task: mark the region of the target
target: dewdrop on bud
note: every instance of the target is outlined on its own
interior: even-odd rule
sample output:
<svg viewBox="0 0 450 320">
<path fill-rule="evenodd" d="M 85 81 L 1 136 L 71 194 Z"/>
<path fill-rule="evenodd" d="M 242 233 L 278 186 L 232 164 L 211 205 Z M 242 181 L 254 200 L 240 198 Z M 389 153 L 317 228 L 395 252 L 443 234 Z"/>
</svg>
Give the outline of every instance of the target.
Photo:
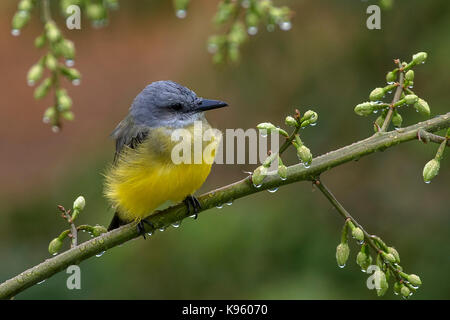
<svg viewBox="0 0 450 320">
<path fill-rule="evenodd" d="M 440 168 L 440 161 L 436 159 L 431 159 L 424 167 L 423 172 L 423 176 L 424 182 L 428 183 L 431 182 L 432 179 L 437 176 L 438 173 Z"/>
<path fill-rule="evenodd" d="M 310 151 L 310 149 L 303 145 L 297 148 L 297 154 L 298 158 L 303 162 L 301 163 L 307 164 L 311 163 L 312 159 L 312 155 Z"/>
<path fill-rule="evenodd" d="M 404 98 L 406 103 L 409 104 L 413 104 L 417 102 L 418 100 L 418 99 L 417 95 L 411 94 L 404 96 Z"/>
<path fill-rule="evenodd" d="M 371 101 L 376 101 L 380 100 L 384 97 L 385 93 L 385 92 L 384 88 L 378 87 L 380 88 L 376 88 L 371 92 L 369 97 Z"/>
<path fill-rule="evenodd" d="M 408 81 L 414 81 L 414 71 L 412 70 L 408 70 L 410 71 L 407 71 L 405 75 L 405 79 Z"/>
<path fill-rule="evenodd" d="M 420 64 L 425 62 L 427 58 L 427 53 L 425 52 L 420 52 L 412 56 L 413 59 L 413 62 L 416 64 Z"/>
<path fill-rule="evenodd" d="M 73 205 L 73 209 L 75 210 L 82 211 L 84 209 L 86 202 L 85 203 L 85 198 L 83 196 L 79 196 L 74 202 Z"/>
<path fill-rule="evenodd" d="M 34 83 L 38 81 L 42 77 L 44 69 L 41 63 L 37 63 L 30 68 L 27 75 L 27 79 L 28 83 Z"/>
<path fill-rule="evenodd" d="M 392 122 L 394 126 L 398 128 L 401 127 L 402 123 L 402 119 L 403 120 L 401 115 L 396 111 L 394 111 L 392 118 Z"/>
<path fill-rule="evenodd" d="M 255 187 L 259 187 L 262 183 L 267 174 L 267 169 L 265 166 L 261 165 L 254 171 L 251 177 L 253 183 Z"/>
<path fill-rule="evenodd" d="M 407 286 L 403 285 L 402 286 L 400 290 L 401 295 L 406 298 L 410 296 L 411 293 L 409 288 Z"/>
<path fill-rule="evenodd" d="M 350 251 L 349 247 L 347 243 L 341 243 L 337 246 L 336 251 L 336 258 L 338 266 L 342 268 L 343 267 L 344 267 L 348 259 Z"/>
<path fill-rule="evenodd" d="M 298 125 L 298 123 L 296 119 L 291 116 L 287 116 L 285 120 L 285 124 L 292 127 L 297 127 Z"/>
<path fill-rule="evenodd" d="M 48 250 L 50 254 L 54 255 L 58 253 L 60 250 L 63 244 L 62 240 L 58 238 L 54 238 L 49 244 Z"/>
<path fill-rule="evenodd" d="M 390 72 L 388 72 L 386 76 L 386 81 L 389 83 L 395 82 L 397 78 L 397 76 L 396 72 L 392 71 Z"/>
<path fill-rule="evenodd" d="M 389 286 L 386 278 L 386 274 L 382 271 L 380 270 L 376 270 L 374 273 L 374 277 L 376 282 L 378 282 L 379 286 L 376 290 L 378 296 L 383 296 L 386 292 Z"/>
<path fill-rule="evenodd" d="M 62 89 L 59 89 L 56 94 L 57 98 L 58 105 L 58 109 L 61 111 L 67 111 L 71 108 L 72 104 L 72 102 L 71 98 L 67 95 L 66 90 Z"/>
<path fill-rule="evenodd" d="M 420 286 L 422 283 L 420 277 L 414 274 L 409 274 L 411 275 L 408 275 L 407 279 L 412 285 L 416 287 L 416 286 Z"/>
<path fill-rule="evenodd" d="M 107 229 L 105 227 L 98 225 L 97 225 L 93 227 L 92 231 L 92 235 L 95 237 L 100 236 L 102 234 L 107 232 Z"/>
<path fill-rule="evenodd" d="M 359 241 L 363 241 L 364 239 L 364 234 L 362 230 L 358 227 L 357 227 L 352 230 L 352 235 L 355 239 Z"/>
<path fill-rule="evenodd" d="M 395 257 L 396 263 L 400 263 L 400 257 L 398 252 L 395 248 L 391 247 L 388 247 L 388 253 L 392 254 Z"/>
<path fill-rule="evenodd" d="M 399 282 L 395 282 L 393 288 L 395 294 L 397 295 L 401 293 L 401 289 L 403 284 Z"/>
<path fill-rule="evenodd" d="M 414 108 L 419 112 L 424 115 L 429 116 L 430 114 L 430 108 L 427 102 L 424 100 L 420 98 L 419 97 L 417 101 L 414 105 Z"/>
<path fill-rule="evenodd" d="M 365 102 L 360 104 L 359 104 L 354 108 L 354 112 L 358 115 L 363 116 L 367 116 L 373 113 L 374 109 L 374 104 L 370 102 Z"/>
</svg>

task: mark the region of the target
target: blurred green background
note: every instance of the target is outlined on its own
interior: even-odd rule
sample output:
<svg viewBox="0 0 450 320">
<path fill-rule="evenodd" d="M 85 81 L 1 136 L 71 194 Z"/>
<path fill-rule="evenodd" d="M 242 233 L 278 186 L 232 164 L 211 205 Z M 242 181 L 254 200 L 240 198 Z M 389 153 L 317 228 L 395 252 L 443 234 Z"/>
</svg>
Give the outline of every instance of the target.
<svg viewBox="0 0 450 320">
<path fill-rule="evenodd" d="M 383 85 L 386 72 L 393 68 L 392 58 L 408 59 L 417 51 L 428 51 L 429 58 L 426 64 L 416 68 L 415 91 L 429 102 L 433 115 L 449 112 L 450 1 L 397 0 L 392 10 L 382 12 L 382 30 L 367 30 L 365 8 L 375 1 L 282 1 L 295 11 L 292 31 L 260 32 L 243 45 L 240 65 L 214 66 L 206 49 L 206 38 L 215 31 L 211 22 L 218 1 L 193 0 L 186 19 L 176 19 L 170 1 L 120 1 L 120 10 L 113 12 L 107 28 L 95 29 L 82 19 L 82 30 L 64 30 L 66 37 L 74 41 L 77 49 L 76 67 L 83 73 L 82 85 L 67 88 L 74 101 L 75 122 L 66 124 L 61 133 L 55 135 L 41 120 L 43 112 L 52 100 L 35 102 L 25 79 L 28 69 L 42 55 L 33 46 L 33 41 L 43 28 L 36 16 L 18 39 L 10 35 L 10 20 L 16 9 L 16 1 L 1 2 L 0 37 L 1 94 L 0 111 L 0 282 L 48 258 L 47 243 L 66 227 L 56 209 L 57 203 L 70 207 L 77 195 L 85 195 L 88 204 L 78 222 L 107 225 L 113 214 L 102 194 L 102 174 L 113 157 L 113 143 L 107 136 L 126 113 L 133 98 L 151 81 L 171 79 L 190 87 L 201 96 L 226 100 L 232 107 L 208 114 L 210 122 L 218 128 L 251 128 L 263 120 L 278 124 L 297 107 L 301 110 L 312 108 L 319 113 L 319 125 L 302 132 L 302 138 L 316 156 L 369 136 L 375 117 L 362 118 L 354 115 L 353 106 L 367 99 L 372 88 Z M 334 259 L 343 221 L 320 193 L 305 182 L 284 187 L 273 194 L 264 192 L 238 200 L 232 205 L 202 213 L 198 220 L 186 219 L 179 227 L 156 233 L 148 240 L 134 240 L 81 263 L 82 290 L 68 290 L 65 285 L 68 275 L 62 272 L 18 295 L 18 299 L 377 299 L 375 292 L 366 289 L 366 275 L 360 272 L 354 261 L 358 249 L 355 244 L 347 267 L 339 270 Z M 420 274 L 424 284 L 414 299 L 450 299 L 449 189 L 450 161 L 444 158 L 439 176 L 429 185 L 424 184 L 421 176 L 423 165 L 434 156 L 438 145 L 409 142 L 334 169 L 322 177 L 338 198 L 369 232 L 379 235 L 399 250 L 406 272 Z M 216 165 L 201 191 L 207 191 L 245 177 L 243 170 L 252 170 L 256 166 Z M 420 121 L 420 116 L 411 110 L 403 110 L 404 126 Z M 291 164 L 297 161 L 291 152 L 285 161 Z M 390 289 L 384 298 L 396 298 Z"/>
</svg>

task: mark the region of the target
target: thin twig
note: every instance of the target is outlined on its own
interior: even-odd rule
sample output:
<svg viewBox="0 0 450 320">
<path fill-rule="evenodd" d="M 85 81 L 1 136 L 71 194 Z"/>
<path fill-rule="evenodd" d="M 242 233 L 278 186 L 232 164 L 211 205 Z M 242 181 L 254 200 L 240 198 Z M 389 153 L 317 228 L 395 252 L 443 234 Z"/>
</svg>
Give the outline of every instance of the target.
<svg viewBox="0 0 450 320">
<path fill-rule="evenodd" d="M 393 115 L 395 109 L 394 104 L 400 100 L 401 94 L 403 90 L 404 78 L 404 74 L 402 71 L 402 66 L 400 60 L 395 60 L 398 64 L 400 69 L 399 72 L 399 82 L 388 112 L 386 116 L 385 120 L 381 128 L 380 132 L 385 132 L 387 129 L 392 119 Z"/>
</svg>

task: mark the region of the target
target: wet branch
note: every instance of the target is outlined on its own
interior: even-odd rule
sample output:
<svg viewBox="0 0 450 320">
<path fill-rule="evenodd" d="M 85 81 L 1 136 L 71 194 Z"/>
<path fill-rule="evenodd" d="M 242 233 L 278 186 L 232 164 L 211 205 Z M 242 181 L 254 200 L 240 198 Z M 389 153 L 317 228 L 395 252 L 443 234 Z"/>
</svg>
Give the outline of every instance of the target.
<svg viewBox="0 0 450 320">
<path fill-rule="evenodd" d="M 278 175 L 268 175 L 260 188 L 253 187 L 250 177 L 207 193 L 198 198 L 204 211 L 222 204 L 268 189 L 300 181 L 315 181 L 320 174 L 342 164 L 385 149 L 407 141 L 415 140 L 425 132 L 433 132 L 450 127 L 450 112 L 423 122 L 390 132 L 380 132 L 368 138 L 317 157 L 313 159 L 311 166 L 307 168 L 300 164 L 288 167 L 286 180 L 280 179 Z M 0 298 L 5 299 L 10 298 L 41 281 L 48 278 L 71 265 L 77 264 L 101 252 L 114 247 L 139 236 L 135 222 L 133 222 L 81 244 L 41 263 L 0 284 Z M 185 204 L 179 204 L 166 209 L 156 212 L 147 219 L 156 229 L 165 228 L 190 216 Z M 155 231 L 150 227 L 146 225 L 146 232 Z"/>
</svg>

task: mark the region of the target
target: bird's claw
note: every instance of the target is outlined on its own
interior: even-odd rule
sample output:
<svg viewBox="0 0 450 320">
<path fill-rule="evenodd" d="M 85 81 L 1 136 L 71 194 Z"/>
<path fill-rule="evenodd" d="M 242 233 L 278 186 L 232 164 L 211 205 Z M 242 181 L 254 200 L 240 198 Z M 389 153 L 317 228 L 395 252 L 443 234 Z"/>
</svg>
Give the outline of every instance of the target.
<svg viewBox="0 0 450 320">
<path fill-rule="evenodd" d="M 145 233 L 145 229 L 144 224 L 145 224 L 149 225 L 152 229 L 156 229 L 154 225 L 152 223 L 145 219 L 141 219 L 137 225 L 137 231 L 139 235 L 142 235 L 145 240 L 146 238 Z"/>
<path fill-rule="evenodd" d="M 201 206 L 201 205 L 198 199 L 195 197 L 191 195 L 188 195 L 183 202 L 186 204 L 188 211 L 189 214 L 193 213 L 194 216 L 194 219 L 197 219 L 198 215 L 199 210 L 200 212 Z"/>
</svg>

